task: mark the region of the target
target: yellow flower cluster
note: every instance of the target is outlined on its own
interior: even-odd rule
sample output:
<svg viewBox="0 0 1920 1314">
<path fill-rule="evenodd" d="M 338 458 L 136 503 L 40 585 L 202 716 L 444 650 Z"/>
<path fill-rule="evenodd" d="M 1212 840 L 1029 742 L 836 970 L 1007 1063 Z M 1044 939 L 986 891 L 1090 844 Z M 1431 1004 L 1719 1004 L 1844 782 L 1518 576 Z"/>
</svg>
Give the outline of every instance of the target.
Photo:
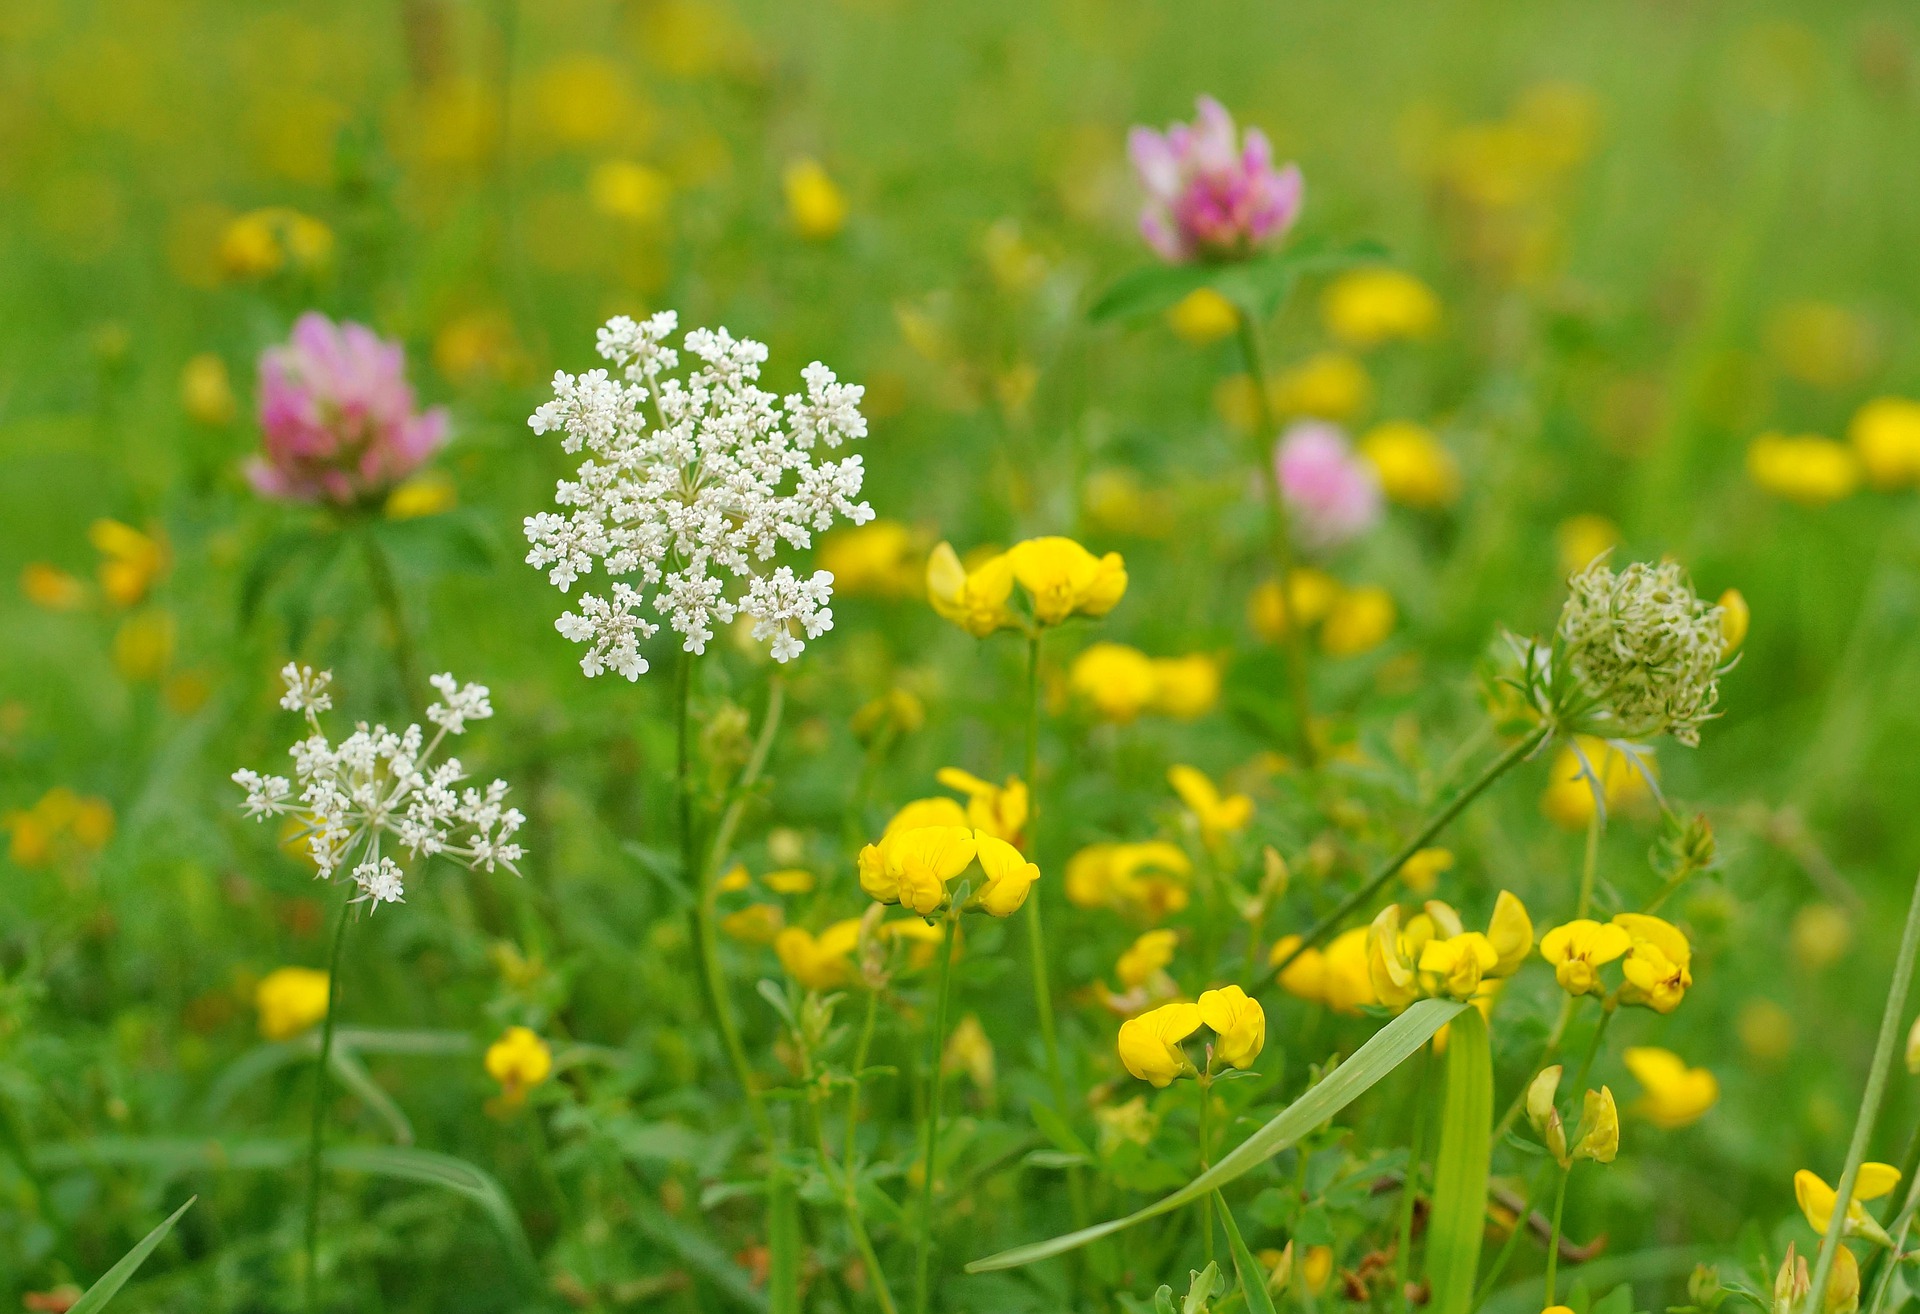
<svg viewBox="0 0 1920 1314">
<path fill-rule="evenodd" d="M 1684 934 L 1672 924 L 1649 914 L 1621 913 L 1608 924 L 1581 918 L 1549 930 L 1540 940 L 1541 955 L 1554 967 L 1556 979 L 1568 995 L 1608 995 L 1600 968 L 1621 959 L 1621 981 L 1609 1002 L 1646 1007 L 1665 1015 L 1679 1006 L 1692 983 L 1690 946 Z"/>
<path fill-rule="evenodd" d="M 218 263 L 229 276 L 238 279 L 261 279 L 288 269 L 303 273 L 316 271 L 329 263 L 334 247 L 334 234 L 324 222 L 287 207 L 268 207 L 246 212 L 231 220 L 219 238 Z"/>
<path fill-rule="evenodd" d="M 12 810 L 0 817 L 0 823 L 9 833 L 9 858 L 23 868 L 42 868 L 61 862 L 82 859 L 102 850 L 114 834 L 115 820 L 111 806 L 102 798 L 81 795 L 63 785 L 48 790 L 31 808 Z"/>
<path fill-rule="evenodd" d="M 1555 825 L 1572 832 L 1584 831 L 1595 814 L 1597 791 L 1608 815 L 1635 808 L 1652 796 L 1648 775 L 1654 768 L 1650 749 L 1631 757 L 1617 746 L 1592 736 L 1577 736 L 1577 748 L 1568 745 L 1559 750 L 1550 769 L 1548 785 L 1541 798 L 1541 810 Z"/>
<path fill-rule="evenodd" d="M 967 569 L 947 542 L 939 544 L 928 559 L 926 576 L 930 602 L 937 613 L 980 639 L 1004 628 L 1028 629 L 1026 621 L 1011 605 L 1014 583 L 1021 585 L 1033 625 L 1054 626 L 1075 615 L 1098 617 L 1106 615 L 1124 596 L 1128 579 L 1123 560 L 1117 552 L 1097 557 L 1073 540 L 1057 536 L 1026 540 Z"/>
<path fill-rule="evenodd" d="M 1360 437 L 1358 452 L 1373 468 L 1383 492 L 1394 503 L 1418 509 L 1438 509 L 1454 504 L 1461 492 L 1461 479 L 1457 460 L 1428 427 L 1405 419 L 1379 423 Z"/>
<path fill-rule="evenodd" d="M 1265 1015 L 1260 1005 L 1235 984 L 1201 993 L 1198 1003 L 1174 1002 L 1122 1022 L 1116 1044 L 1122 1063 L 1132 1075 L 1162 1089 L 1179 1077 L 1201 1075 L 1182 1046 L 1203 1024 L 1215 1033 L 1215 1041 L 1208 1046 L 1207 1076 L 1211 1076 L 1216 1063 L 1243 1070 L 1250 1067 L 1265 1045 Z"/>
<path fill-rule="evenodd" d="M 1357 1015 L 1363 1008 L 1379 1005 L 1369 968 L 1370 927 L 1355 927 L 1333 938 L 1324 948 L 1310 947 L 1303 951 L 1280 973 L 1279 983 L 1289 994 L 1344 1015 Z M 1298 935 L 1287 935 L 1275 943 L 1269 957 L 1270 964 L 1277 965 L 1292 955 L 1303 939 Z"/>
<path fill-rule="evenodd" d="M 1175 844 L 1157 840 L 1137 843 L 1101 842 L 1080 849 L 1067 863 L 1064 889 L 1070 902 L 1080 908 L 1107 908 L 1153 922 L 1187 907 L 1193 866 L 1185 851 Z"/>
<path fill-rule="evenodd" d="M 1134 647 L 1104 641 L 1089 646 L 1076 657 L 1068 672 L 1068 685 L 1073 694 L 1101 720 L 1123 725 L 1150 711 L 1185 720 L 1197 719 L 1217 706 L 1221 687 L 1221 672 L 1217 660 L 1202 653 L 1170 658 L 1152 658 Z"/>
<path fill-rule="evenodd" d="M 1441 901 L 1427 901 L 1422 912 L 1403 923 L 1399 905 L 1389 905 L 1372 921 L 1367 942 L 1367 965 L 1374 993 L 1381 1004 L 1398 1011 L 1423 996 L 1470 1000 L 1481 991 L 1482 981 L 1509 978 L 1532 951 L 1534 940 L 1532 922 L 1520 900 L 1505 890 L 1499 894 L 1486 932 L 1466 931 L 1456 911 Z"/>
<path fill-rule="evenodd" d="M 1849 425 L 1848 437 L 1870 483 L 1878 489 L 1893 490 L 1920 485 L 1920 402 L 1905 398 L 1888 396 L 1870 400 L 1856 412 Z"/>
<path fill-rule="evenodd" d="M 1431 335 L 1439 323 L 1440 303 L 1433 291 L 1416 276 L 1388 267 L 1366 267 L 1349 270 L 1332 281 L 1322 295 L 1320 306 L 1323 323 L 1331 336 L 1352 347 L 1364 349 L 1392 340 L 1425 338 Z"/>
<path fill-rule="evenodd" d="M 1848 446 L 1816 434 L 1787 435 L 1765 432 L 1750 443 L 1745 461 L 1750 478 L 1765 492 L 1811 507 L 1823 506 L 1847 497 L 1857 489 L 1862 475 L 1860 460 Z"/>
<path fill-rule="evenodd" d="M 485 1071 L 502 1086 L 502 1101 L 506 1108 L 516 1107 L 524 1102 L 530 1090 L 546 1081 L 552 1074 L 553 1062 L 551 1050 L 545 1041 L 529 1028 L 517 1025 L 509 1027 L 487 1050 L 484 1057 Z"/>
<path fill-rule="evenodd" d="M 1168 780 L 1197 826 L 1204 842 L 1210 847 L 1217 847 L 1249 825 L 1254 813 L 1254 802 L 1249 796 L 1239 793 L 1224 795 L 1206 774 L 1189 765 L 1177 764 L 1168 769 Z"/>
<path fill-rule="evenodd" d="M 1391 636 L 1397 622 L 1397 610 L 1386 589 L 1370 585 L 1349 588 L 1317 568 L 1303 567 L 1290 571 L 1284 595 L 1277 582 L 1269 580 L 1260 585 L 1249 598 L 1248 621 L 1257 636 L 1274 643 L 1284 638 L 1291 617 L 1308 629 L 1318 626 L 1319 647 L 1331 657 L 1358 656 L 1374 649 Z"/>
<path fill-rule="evenodd" d="M 1529 1085 L 1524 1100 L 1529 1121 L 1551 1155 L 1566 1170 L 1576 1161 L 1587 1159 L 1603 1164 L 1612 1162 L 1617 1154 L 1619 1142 L 1619 1124 L 1617 1107 L 1610 1088 L 1603 1086 L 1597 1091 L 1589 1089 L 1584 1092 L 1581 1122 L 1570 1143 L 1555 1101 L 1563 1069 L 1556 1064 L 1542 1070 Z"/>
<path fill-rule="evenodd" d="M 838 234 L 846 222 L 849 207 L 845 195 L 817 159 L 803 156 L 789 163 L 783 172 L 782 181 L 790 222 L 800 235 L 810 241 L 825 241 Z"/>
<path fill-rule="evenodd" d="M 966 907 L 1005 918 L 1023 906 L 1033 882 L 1041 877 L 1038 867 L 1024 858 L 1011 844 L 983 830 L 949 826 L 920 826 L 893 832 L 862 849 L 858 857 L 859 880 L 863 890 L 880 903 L 903 905 L 923 917 L 931 917 L 949 905 L 948 883 L 977 862 L 985 882 L 971 891 Z"/>
<path fill-rule="evenodd" d="M 821 541 L 818 564 L 834 576 L 835 591 L 846 596 L 867 595 L 895 598 L 910 597 L 919 590 L 925 576 L 921 549 L 910 527 L 896 520 L 876 519 L 866 524 L 833 532 Z"/>
<path fill-rule="evenodd" d="M 283 1041 L 298 1035 L 323 1019 L 330 1008 L 330 982 L 327 972 L 296 966 L 277 968 L 260 980 L 255 989 L 255 1001 L 261 1036 L 272 1041 Z"/>
</svg>

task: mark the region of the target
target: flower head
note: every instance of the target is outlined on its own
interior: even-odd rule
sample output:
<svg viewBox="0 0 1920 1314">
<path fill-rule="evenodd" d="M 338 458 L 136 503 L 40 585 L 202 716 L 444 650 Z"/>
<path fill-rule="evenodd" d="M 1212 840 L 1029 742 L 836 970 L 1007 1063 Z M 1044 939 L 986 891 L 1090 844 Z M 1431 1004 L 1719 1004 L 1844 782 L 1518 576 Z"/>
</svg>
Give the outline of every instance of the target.
<svg viewBox="0 0 1920 1314">
<path fill-rule="evenodd" d="M 1321 296 L 1321 315 L 1330 334 L 1352 347 L 1365 348 L 1396 339 L 1418 339 L 1430 336 L 1439 321 L 1440 301 L 1425 283 L 1409 273 L 1388 267 L 1375 266 L 1351 269 L 1333 280 Z"/>
<path fill-rule="evenodd" d="M 1199 827 L 1203 840 L 1210 846 L 1218 845 L 1248 825 L 1254 813 L 1254 801 L 1245 794 L 1222 795 L 1212 780 L 1204 773 L 1189 765 L 1177 764 L 1168 769 L 1168 781 Z"/>
<path fill-rule="evenodd" d="M 1249 1068 L 1264 1047 L 1266 1029 L 1264 1012 L 1259 1003 L 1250 997 L 1237 984 L 1202 992 L 1197 1005 L 1202 1020 L 1218 1037 L 1214 1052 L 1220 1061 L 1242 1070 Z"/>
<path fill-rule="evenodd" d="M 983 881 L 972 889 L 967 907 L 1005 918 L 1022 907 L 1033 883 L 1041 877 L 1038 867 L 1024 858 L 1012 845 L 985 830 L 943 825 L 925 825 L 888 831 L 879 842 L 864 846 L 858 857 L 859 880 L 864 891 L 881 904 L 901 904 L 923 917 L 931 917 L 949 904 L 948 883 L 978 861 Z"/>
<path fill-rule="evenodd" d="M 1591 706 L 1583 720 L 1605 728 L 1607 739 L 1647 739 L 1664 732 L 1690 747 L 1698 744 L 1700 726 L 1712 717 L 1725 650 L 1721 608 L 1704 603 L 1693 591 L 1677 563 L 1634 563 L 1618 574 L 1597 561 L 1572 578 L 1556 632 L 1568 666 Z"/>
<path fill-rule="evenodd" d="M 378 499 L 425 462 L 448 438 L 448 417 L 441 407 L 418 412 L 414 393 L 406 380 L 404 347 L 355 322 L 337 324 L 316 311 L 298 318 L 287 343 L 266 349 L 259 361 L 259 414 L 264 450 L 248 467 L 248 478 L 262 495 L 287 500 L 352 505 Z"/>
<path fill-rule="evenodd" d="M 1300 420 L 1283 432 L 1273 457 L 1281 491 L 1293 517 L 1296 534 L 1308 548 L 1328 549 L 1362 535 L 1379 520 L 1381 512 L 1381 487 L 1372 465 L 1355 457 L 1342 430 L 1324 421 Z"/>
<path fill-rule="evenodd" d="M 1074 614 L 1097 618 L 1106 615 L 1123 597 L 1129 580 L 1120 554 L 1110 552 L 1098 558 L 1075 540 L 1055 535 L 1022 541 L 1008 551 L 1007 558 L 1015 578 L 1029 596 L 1035 621 L 1043 625 L 1057 625 Z"/>
<path fill-rule="evenodd" d="M 714 626 L 743 614 L 753 619 L 752 635 L 784 663 L 832 626 L 832 576 L 823 570 L 804 576 L 769 564 L 781 547 L 805 548 L 838 517 L 862 525 L 874 514 L 858 497 L 864 474 L 860 456 L 818 461 L 816 448 L 831 451 L 866 435 L 861 387 L 843 384 L 819 361 L 801 371 L 806 391 L 779 398 L 755 386 L 767 347 L 722 329 L 689 331 L 682 345 L 697 362 L 684 378 L 673 376 L 680 354 L 663 344 L 677 328 L 677 316 L 665 311 L 642 323 L 618 316 L 599 331 L 598 350 L 620 373 L 618 380 L 603 369 L 553 377 L 554 396 L 528 422 L 536 433 L 561 431 L 563 451 L 588 453 L 575 480 L 560 482 L 555 500 L 572 511 L 527 517 L 528 560 L 564 592 L 598 561 L 609 577 L 638 576 L 640 588 L 615 578 L 605 597 L 583 593 L 579 612 L 565 612 L 555 624 L 563 635 L 588 647 L 580 666 L 590 677 L 610 668 L 634 680 L 648 668 L 637 646 L 660 628 L 639 613 L 643 605 L 664 618 L 688 652 L 703 652 Z M 728 595 L 728 577 L 745 587 Z"/>
<path fill-rule="evenodd" d="M 1533 927 L 1523 904 L 1508 891 L 1501 892 L 1485 933 L 1465 930 L 1458 914 L 1446 903 L 1430 899 L 1421 912 L 1402 923 L 1402 910 L 1395 904 L 1383 909 L 1368 929 L 1367 969 L 1378 1002 L 1398 1010 L 1423 995 L 1469 1001 L 1481 993 L 1483 982 L 1510 977 L 1533 949 Z"/>
<path fill-rule="evenodd" d="M 1287 231 L 1299 217 L 1303 196 L 1303 179 L 1296 165 L 1275 170 L 1268 138 L 1256 128 L 1247 130 L 1242 140 L 1229 113 L 1216 99 L 1199 97 L 1195 123 L 1171 125 L 1164 134 L 1138 125 L 1129 134 L 1129 154 L 1148 197 L 1139 222 L 1143 238 L 1168 262 L 1243 257 Z"/>
<path fill-rule="evenodd" d="M 1691 1124 L 1704 1115 L 1718 1101 L 1719 1085 L 1713 1073 L 1703 1068 L 1689 1068 L 1677 1054 L 1658 1047 L 1630 1047 L 1624 1051 L 1623 1061 L 1646 1092 L 1634 1108 L 1649 1121 L 1664 1129 L 1677 1129 Z"/>
<path fill-rule="evenodd" d="M 1902 1175 L 1899 1169 L 1885 1163 L 1870 1161 L 1860 1164 L 1842 1233 L 1846 1236 L 1860 1235 L 1884 1245 L 1891 1243 L 1882 1227 L 1866 1210 L 1863 1203 L 1889 1195 L 1899 1185 Z M 1803 1169 L 1795 1173 L 1794 1184 L 1796 1199 L 1808 1223 L 1816 1233 L 1824 1235 L 1830 1225 L 1838 1193 L 1814 1172 Z"/>
<path fill-rule="evenodd" d="M 1067 863 L 1064 888 L 1069 901 L 1081 908 L 1110 908 L 1135 915 L 1150 922 L 1186 908 L 1193 864 L 1182 847 L 1157 840 L 1137 843 L 1097 843 L 1080 849 Z"/>
<path fill-rule="evenodd" d="M 524 1102 L 528 1091 L 546 1081 L 553 1071 L 552 1051 L 545 1041 L 529 1028 L 517 1025 L 509 1027 L 486 1051 L 484 1061 L 486 1072 L 501 1085 L 504 1101 L 510 1108 Z"/>
<path fill-rule="evenodd" d="M 326 971 L 290 966 L 276 969 L 261 980 L 254 991 L 260 1031 L 267 1040 L 281 1041 L 296 1036 L 324 1018 L 330 1005 L 330 979 Z"/>
<path fill-rule="evenodd" d="M 817 936 L 802 928 L 788 927 L 778 932 L 773 941 L 774 950 L 789 975 L 807 989 L 830 990 L 846 984 L 852 977 L 851 954 L 858 945 L 862 919 L 854 918 L 833 923 Z"/>
<path fill-rule="evenodd" d="M 1554 968 L 1557 982 L 1569 995 L 1597 994 L 1605 992 L 1598 968 L 1622 957 L 1632 945 L 1631 937 L 1623 928 L 1586 919 L 1576 919 L 1548 931 L 1540 940 L 1540 953 Z"/>
<path fill-rule="evenodd" d="M 995 555 L 968 571 L 949 543 L 941 542 L 928 557 L 926 576 L 929 600 L 936 613 L 980 639 L 1000 629 L 1016 627 L 1019 621 L 1009 605 L 1014 583 L 1012 566 L 1005 553 Z"/>
<path fill-rule="evenodd" d="M 1671 1013 L 1683 999 L 1686 989 L 1692 985 L 1689 944 L 1682 931 L 1660 918 L 1645 914 L 1621 913 L 1612 922 L 1629 936 L 1630 944 L 1622 969 L 1624 978 L 1619 1002 L 1642 1005 L 1662 1014 Z"/>
<path fill-rule="evenodd" d="M 1117 1047 L 1122 1063 L 1133 1076 L 1163 1089 L 1179 1076 L 1191 1074 L 1196 1070 L 1180 1044 L 1200 1028 L 1203 1021 L 1199 1007 L 1192 1003 L 1174 1002 L 1124 1021 L 1119 1028 Z"/>
</svg>

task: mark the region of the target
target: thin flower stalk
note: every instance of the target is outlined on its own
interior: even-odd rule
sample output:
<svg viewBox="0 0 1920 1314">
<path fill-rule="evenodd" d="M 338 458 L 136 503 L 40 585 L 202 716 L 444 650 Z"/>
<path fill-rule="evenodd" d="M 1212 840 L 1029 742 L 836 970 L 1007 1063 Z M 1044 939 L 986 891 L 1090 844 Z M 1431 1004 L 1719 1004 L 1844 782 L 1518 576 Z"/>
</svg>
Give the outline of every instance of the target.
<svg viewBox="0 0 1920 1314">
<path fill-rule="evenodd" d="M 322 1037 L 314 1072 L 314 1089 L 306 1170 L 307 1189 L 305 1205 L 304 1244 L 305 1263 L 303 1275 L 306 1307 L 310 1312 L 319 1310 L 319 1288 L 317 1260 L 326 1098 L 340 992 L 339 975 L 347 929 L 354 901 L 343 899 L 333 935 L 328 968 L 328 1005 L 322 1026 Z"/>
<path fill-rule="evenodd" d="M 938 1152 L 943 1086 L 941 1067 L 945 1044 L 949 990 L 961 912 L 967 897 L 967 885 L 964 881 L 945 915 L 945 934 L 936 986 L 936 1002 L 933 1027 L 929 1035 L 926 1063 L 928 1090 L 923 1156 L 923 1181 L 916 1268 L 916 1314 L 927 1314 L 931 1292 L 931 1269 Z"/>
</svg>

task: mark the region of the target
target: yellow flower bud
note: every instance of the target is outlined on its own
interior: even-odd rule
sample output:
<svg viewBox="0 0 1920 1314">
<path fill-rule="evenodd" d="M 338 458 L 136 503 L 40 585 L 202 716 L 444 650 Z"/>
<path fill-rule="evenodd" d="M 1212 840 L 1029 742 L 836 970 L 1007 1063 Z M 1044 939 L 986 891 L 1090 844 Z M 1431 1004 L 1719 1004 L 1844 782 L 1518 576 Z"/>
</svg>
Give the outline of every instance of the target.
<svg viewBox="0 0 1920 1314">
<path fill-rule="evenodd" d="M 1578 1140 L 1571 1149 L 1571 1158 L 1575 1160 L 1585 1158 L 1604 1164 L 1611 1163 L 1617 1154 L 1619 1142 L 1618 1112 L 1610 1088 L 1604 1086 L 1598 1091 L 1589 1090 L 1585 1092 Z"/>
</svg>

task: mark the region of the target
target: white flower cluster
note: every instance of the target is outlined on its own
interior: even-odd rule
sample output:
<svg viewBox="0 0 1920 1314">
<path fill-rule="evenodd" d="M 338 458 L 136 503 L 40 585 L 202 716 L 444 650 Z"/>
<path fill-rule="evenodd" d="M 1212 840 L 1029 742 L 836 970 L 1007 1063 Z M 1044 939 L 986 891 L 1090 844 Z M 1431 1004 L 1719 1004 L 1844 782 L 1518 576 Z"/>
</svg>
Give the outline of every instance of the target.
<svg viewBox="0 0 1920 1314">
<path fill-rule="evenodd" d="M 403 902 L 403 869 L 381 846 L 384 835 L 413 856 L 441 854 L 473 868 L 515 867 L 524 850 L 511 839 L 525 821 L 519 810 L 504 806 L 508 785 L 498 778 L 484 789 L 455 787 L 467 777 L 457 757 L 433 765 L 431 760 L 447 735 L 462 735 L 468 722 L 486 719 L 494 714 L 485 685 L 457 685 L 451 673 L 431 677 L 443 700 L 430 704 L 425 717 L 438 728 L 429 741 L 418 723 L 397 734 L 380 725 L 357 724 L 354 732 L 336 746 L 323 734 L 318 714 L 331 708 L 330 674 L 290 663 L 281 673 L 287 689 L 280 705 L 305 716 L 310 734 L 292 746 L 293 779 L 242 769 L 231 777 L 247 791 L 242 810 L 255 819 L 291 814 L 304 824 L 303 836 L 321 878 L 329 880 L 343 867 L 362 890 L 357 902 Z"/>
<path fill-rule="evenodd" d="M 588 593 L 555 623 L 561 635 L 588 646 L 580 666 L 590 678 L 610 669 L 633 680 L 649 668 L 638 647 L 659 628 L 641 613 L 648 606 L 682 637 L 685 651 L 702 653 L 717 623 L 752 617 L 752 635 L 784 663 L 832 626 L 830 572 L 799 577 L 788 567 L 766 568 L 781 544 L 804 549 L 838 517 L 860 525 L 874 514 L 859 498 L 864 472 L 860 456 L 816 460 L 816 449 L 835 449 L 866 434 L 859 386 L 843 384 L 819 361 L 801 372 L 806 392 L 779 398 L 754 386 L 768 349 L 722 329 L 687 332 L 682 347 L 699 363 L 683 378 L 671 376 L 681 358 L 665 341 L 678 328 L 675 314 L 663 311 L 642 323 L 618 316 L 598 331 L 598 352 L 616 368 L 553 377 L 554 397 L 528 420 L 536 434 L 559 430 L 566 453 L 586 452 L 575 479 L 559 482 L 555 501 L 569 511 L 526 517 L 527 559 L 564 592 L 598 563 L 612 583 L 606 596 Z M 729 596 L 728 576 L 747 585 Z M 640 587 L 612 578 L 635 575 Z"/>
</svg>

